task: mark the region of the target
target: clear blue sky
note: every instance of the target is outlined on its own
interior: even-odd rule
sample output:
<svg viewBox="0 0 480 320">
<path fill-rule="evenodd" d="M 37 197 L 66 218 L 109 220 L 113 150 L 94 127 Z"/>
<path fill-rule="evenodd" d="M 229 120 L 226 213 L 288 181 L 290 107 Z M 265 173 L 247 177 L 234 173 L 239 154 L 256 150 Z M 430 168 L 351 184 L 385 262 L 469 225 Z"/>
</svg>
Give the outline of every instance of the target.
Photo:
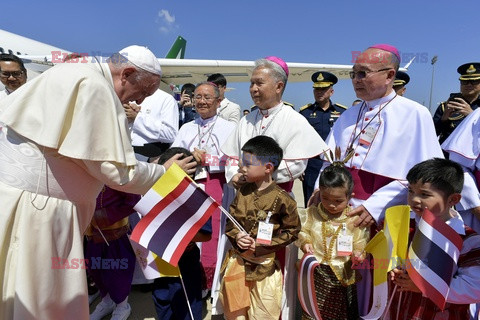
<svg viewBox="0 0 480 320">
<path fill-rule="evenodd" d="M 457 1 L 400 1 L 392 2 L 383 0 L 361 1 L 287 1 L 253 0 L 229 1 L 149 1 L 145 0 L 129 1 L 49 1 L 10 1 L 2 3 L 1 10 L 0 28 L 27 37 L 71 51 L 82 52 L 101 52 L 110 53 L 132 44 L 147 45 L 159 58 L 164 56 L 177 36 L 182 35 L 188 42 L 185 58 L 200 59 L 252 60 L 269 55 L 276 55 L 290 62 L 351 64 L 352 51 L 360 51 L 375 43 L 389 43 L 396 46 L 404 56 L 417 54 L 420 58 L 413 63 L 409 70 L 411 81 L 408 86 L 406 96 L 428 106 L 432 73 L 431 58 L 438 54 L 438 61 L 435 65 L 435 73 L 432 108 L 448 97 L 449 93 L 458 91 L 459 83 L 456 68 L 465 62 L 480 61 L 480 34 L 476 14 L 480 6 L 479 0 Z M 284 100 L 294 103 L 297 108 L 313 100 L 311 83 L 288 83 Z M 350 105 L 355 97 L 350 80 L 341 80 L 335 87 L 334 102 Z M 248 84 L 228 83 L 234 89 L 226 95 L 246 109 L 252 104 L 248 91 Z"/>
</svg>

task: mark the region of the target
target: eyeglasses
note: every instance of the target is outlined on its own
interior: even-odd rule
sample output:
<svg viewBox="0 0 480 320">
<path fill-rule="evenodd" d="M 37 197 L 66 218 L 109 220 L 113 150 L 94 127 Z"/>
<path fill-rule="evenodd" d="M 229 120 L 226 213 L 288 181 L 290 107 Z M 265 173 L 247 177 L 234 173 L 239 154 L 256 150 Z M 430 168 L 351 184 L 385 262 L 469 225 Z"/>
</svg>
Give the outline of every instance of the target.
<svg viewBox="0 0 480 320">
<path fill-rule="evenodd" d="M 194 98 L 195 102 L 201 102 L 203 98 L 207 103 L 214 101 L 213 100 L 216 98 L 209 96 L 195 96 Z"/>
<path fill-rule="evenodd" d="M 365 70 L 359 71 L 350 71 L 349 74 L 350 78 L 353 79 L 355 78 L 362 79 L 366 78 L 369 74 L 374 73 L 375 73 L 392 69 L 393 68 L 384 68 L 379 70 L 373 71 L 363 71 Z"/>
<path fill-rule="evenodd" d="M 14 72 L 1 71 L 0 73 L 0 77 L 3 78 L 7 79 L 11 76 L 15 78 L 17 78 L 21 77 L 24 73 L 23 71 L 12 71 Z"/>
<path fill-rule="evenodd" d="M 469 84 L 474 85 L 478 85 L 480 83 L 480 79 L 478 80 L 460 80 L 461 85 L 465 85 Z"/>
</svg>

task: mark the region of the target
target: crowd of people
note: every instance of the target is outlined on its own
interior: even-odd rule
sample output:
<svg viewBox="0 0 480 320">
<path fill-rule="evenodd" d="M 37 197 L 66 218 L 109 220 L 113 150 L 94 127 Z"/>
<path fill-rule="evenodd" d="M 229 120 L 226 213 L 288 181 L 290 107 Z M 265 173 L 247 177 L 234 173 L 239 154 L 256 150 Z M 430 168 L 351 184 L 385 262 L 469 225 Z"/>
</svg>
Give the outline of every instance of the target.
<svg viewBox="0 0 480 320">
<path fill-rule="evenodd" d="M 426 107 L 405 97 L 409 76 L 399 70 L 400 56 L 395 46 L 377 43 L 362 51 L 349 74 L 358 100 L 348 107 L 332 102 L 337 76 L 321 70 L 312 74 L 314 102 L 301 107 L 299 113 L 282 99 L 288 81 L 289 67 L 281 58 L 271 56 L 254 61 L 249 90 L 255 107 L 245 110 L 225 97 L 227 79 L 221 74 L 212 74 L 200 84 L 183 84 L 179 100 L 159 89 L 163 70 L 153 53 L 142 45 L 124 48 L 102 63 L 58 64 L 29 82 L 22 60 L 11 54 L 0 54 L 0 79 L 6 88 L 0 95 L 0 216 L 0 276 L 2 292 L 0 319 L 100 319 L 111 314 L 113 319 L 127 319 L 135 310 L 127 303 L 135 268 L 135 255 L 127 237 L 134 225 L 128 217 L 136 214 L 132 207 L 175 162 L 229 212 L 235 221 L 229 220 L 218 208 L 188 245 L 179 262 L 182 278 L 157 278 L 151 286 L 153 300 L 159 319 L 202 319 L 202 298 L 212 299 L 212 315 L 222 315 L 227 319 L 296 319 L 316 319 L 309 309 L 297 310 L 298 249 L 318 260 L 309 286 L 314 292 L 312 300 L 323 319 L 357 319 L 372 309 L 372 270 L 351 268 L 353 264 L 374 259 L 364 251 L 369 240 L 382 228 L 386 209 L 407 203 L 412 211 L 412 236 L 427 209 L 462 238 L 457 265 L 451 273 L 445 307 L 440 309 L 416 284 L 405 266 L 395 266 L 388 277 L 392 302 L 385 310 L 384 319 L 479 319 L 476 304 L 480 303 L 480 141 L 480 63 L 470 62 L 459 67 L 460 92 L 451 94 L 432 116 Z M 302 179 L 305 208 L 299 208 L 292 194 L 294 179 Z M 89 289 L 95 285 L 102 299 L 90 315 Z M 90 264 L 85 261 L 118 260 L 118 268 Z M 84 268 L 69 267 L 74 263 L 86 263 Z"/>
</svg>

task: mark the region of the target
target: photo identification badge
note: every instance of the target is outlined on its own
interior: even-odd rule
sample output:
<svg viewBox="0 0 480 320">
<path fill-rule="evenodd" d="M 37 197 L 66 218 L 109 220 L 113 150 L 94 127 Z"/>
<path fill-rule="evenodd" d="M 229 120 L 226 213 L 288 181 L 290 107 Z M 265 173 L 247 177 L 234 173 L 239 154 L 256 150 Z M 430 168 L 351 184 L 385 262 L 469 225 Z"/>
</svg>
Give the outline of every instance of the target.
<svg viewBox="0 0 480 320">
<path fill-rule="evenodd" d="M 271 244 L 274 224 L 269 223 L 269 220 L 272 214 L 273 213 L 269 211 L 265 221 L 259 221 L 258 231 L 257 233 L 256 242 L 260 244 L 269 245 Z"/>
<path fill-rule="evenodd" d="M 338 235 L 337 242 L 337 256 L 348 256 L 352 254 L 353 248 L 353 236 L 351 235 L 347 235 L 346 232 L 346 224 L 342 222 L 342 232 Z"/>
<path fill-rule="evenodd" d="M 359 143 L 366 146 L 370 146 L 375 136 L 377 131 L 377 127 L 373 125 L 371 125 L 364 129 L 359 138 Z"/>
</svg>

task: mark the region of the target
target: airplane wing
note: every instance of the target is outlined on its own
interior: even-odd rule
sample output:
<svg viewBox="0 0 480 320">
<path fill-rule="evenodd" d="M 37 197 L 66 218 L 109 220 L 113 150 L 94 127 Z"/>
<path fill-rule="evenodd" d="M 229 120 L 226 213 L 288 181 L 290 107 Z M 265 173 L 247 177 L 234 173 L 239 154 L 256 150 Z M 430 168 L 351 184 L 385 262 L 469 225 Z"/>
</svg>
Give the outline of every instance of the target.
<svg viewBox="0 0 480 320">
<path fill-rule="evenodd" d="M 178 59 L 159 59 L 163 74 L 162 79 L 165 83 L 177 85 L 188 83 L 196 83 L 203 82 L 210 75 L 214 73 L 221 73 L 227 78 L 227 82 L 249 82 L 254 66 L 254 61 L 216 60 Z M 311 81 L 311 75 L 317 71 L 327 71 L 333 73 L 340 79 L 349 79 L 348 73 L 352 67 L 351 65 L 317 64 L 313 63 L 293 63 L 287 62 L 290 72 L 288 82 L 307 82 Z"/>
<path fill-rule="evenodd" d="M 184 56 L 186 44 L 186 40 L 182 37 L 178 37 L 165 59 L 159 59 L 163 73 L 162 82 L 167 85 L 180 85 L 186 83 L 198 83 L 206 80 L 209 75 L 215 73 L 221 73 L 225 75 L 229 83 L 234 82 L 249 82 L 254 65 L 254 61 L 214 60 L 180 59 Z M 8 52 L 14 52 L 23 59 L 26 67 L 29 72 L 29 77 L 37 75 L 43 72 L 57 63 L 62 62 L 66 55 L 71 52 L 11 33 L 0 29 L 0 52 L 10 47 L 16 50 L 8 50 Z M 327 71 L 333 73 L 340 79 L 349 79 L 348 73 L 353 66 L 349 65 L 305 63 L 287 62 L 290 72 L 288 82 L 311 82 L 311 74 L 317 71 Z M 400 70 L 407 71 L 408 65 Z M 85 57 L 93 61 L 93 57 Z"/>
</svg>

